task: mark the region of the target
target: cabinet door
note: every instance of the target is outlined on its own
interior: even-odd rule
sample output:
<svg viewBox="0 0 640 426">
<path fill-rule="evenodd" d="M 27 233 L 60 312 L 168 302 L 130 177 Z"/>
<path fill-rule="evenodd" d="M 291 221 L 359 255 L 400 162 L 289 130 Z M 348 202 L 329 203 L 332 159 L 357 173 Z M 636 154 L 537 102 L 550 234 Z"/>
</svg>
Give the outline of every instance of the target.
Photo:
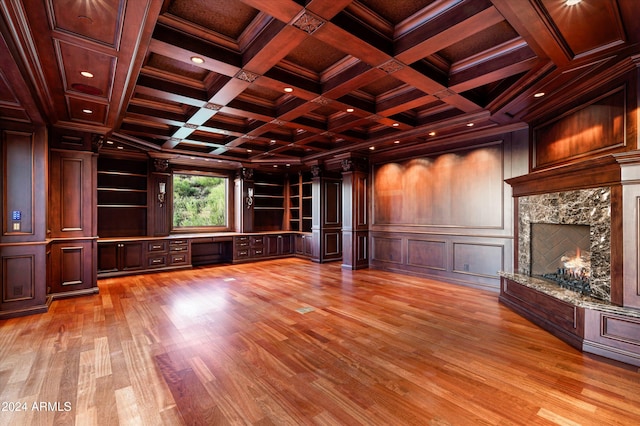
<svg viewBox="0 0 640 426">
<path fill-rule="evenodd" d="M 279 245 L 281 237 L 280 235 L 269 235 L 265 237 L 266 243 L 265 256 L 276 256 L 280 254 L 280 249 Z"/>
<path fill-rule="evenodd" d="M 93 250 L 92 246 L 93 242 L 81 241 L 57 243 L 52 244 L 50 262 L 51 279 L 50 284 L 52 293 L 62 293 L 77 290 L 88 289 L 95 286 L 93 275 Z"/>
<path fill-rule="evenodd" d="M 121 270 L 125 270 L 142 269 L 144 265 L 143 260 L 144 257 L 143 244 L 142 242 L 127 242 L 125 243 L 120 243 L 120 258 L 121 262 L 120 267 Z"/>
<path fill-rule="evenodd" d="M 288 255 L 293 254 L 293 236 L 291 235 L 285 235 L 281 236 L 281 254 L 284 255 Z"/>
<path fill-rule="evenodd" d="M 110 272 L 114 272 L 118 270 L 118 243 L 112 242 L 108 243 L 98 243 L 98 272 L 101 273 Z"/>
</svg>

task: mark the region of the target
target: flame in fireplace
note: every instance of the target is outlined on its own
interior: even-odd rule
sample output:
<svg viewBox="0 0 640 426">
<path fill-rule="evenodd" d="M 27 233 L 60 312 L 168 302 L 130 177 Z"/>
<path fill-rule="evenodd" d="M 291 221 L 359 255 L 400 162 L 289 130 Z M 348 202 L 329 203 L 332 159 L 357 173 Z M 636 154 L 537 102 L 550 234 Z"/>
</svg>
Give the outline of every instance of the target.
<svg viewBox="0 0 640 426">
<path fill-rule="evenodd" d="M 589 251 L 583 254 L 577 247 L 576 255 L 572 257 L 568 256 L 562 256 L 561 259 L 566 270 L 578 276 L 590 276 L 590 255 Z"/>
</svg>

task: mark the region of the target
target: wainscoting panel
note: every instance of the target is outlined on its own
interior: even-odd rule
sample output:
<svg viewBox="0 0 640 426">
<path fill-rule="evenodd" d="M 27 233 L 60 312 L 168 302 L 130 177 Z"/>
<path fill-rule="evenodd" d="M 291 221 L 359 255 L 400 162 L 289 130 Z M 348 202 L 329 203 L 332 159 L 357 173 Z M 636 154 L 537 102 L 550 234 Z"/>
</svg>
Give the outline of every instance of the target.
<svg viewBox="0 0 640 426">
<path fill-rule="evenodd" d="M 458 243 L 453 243 L 453 271 L 457 273 L 482 276 L 486 277 L 499 279 L 498 272 L 504 269 L 504 246 L 500 245 Z"/>
<path fill-rule="evenodd" d="M 441 270 L 446 270 L 446 242 L 442 241 L 431 241 L 408 239 L 408 254 L 407 261 L 408 265 L 414 266 L 422 268 Z"/>
<path fill-rule="evenodd" d="M 372 236 L 372 260 L 375 261 L 402 264 L 403 259 L 402 254 L 402 239 L 398 238 L 389 238 L 373 235 Z"/>
<path fill-rule="evenodd" d="M 495 290 L 499 290 L 500 281 L 498 271 L 509 270 L 513 267 L 513 259 L 506 253 L 512 253 L 513 239 L 507 238 L 452 235 L 428 235 L 430 234 L 371 232 L 372 257 L 368 265 L 373 268 L 428 277 L 454 283 Z"/>
</svg>

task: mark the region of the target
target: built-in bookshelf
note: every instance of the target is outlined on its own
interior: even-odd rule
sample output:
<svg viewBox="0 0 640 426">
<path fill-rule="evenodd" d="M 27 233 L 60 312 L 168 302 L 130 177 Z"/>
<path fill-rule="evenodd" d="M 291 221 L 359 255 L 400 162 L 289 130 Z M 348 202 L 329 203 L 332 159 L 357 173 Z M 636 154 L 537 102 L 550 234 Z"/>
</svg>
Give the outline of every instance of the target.
<svg viewBox="0 0 640 426">
<path fill-rule="evenodd" d="M 256 174 L 254 180 L 254 229 L 257 231 L 272 231 L 283 230 L 283 226 L 285 214 L 285 179 L 283 175 L 269 174 Z"/>
<path fill-rule="evenodd" d="M 147 232 L 147 189 L 148 181 L 146 160 L 100 156 L 97 163 L 97 184 L 98 236 L 102 238 L 111 237 L 144 236 Z"/>
<path fill-rule="evenodd" d="M 311 225 L 312 207 L 311 178 L 309 173 L 301 172 L 289 177 L 289 230 L 303 232 L 311 232 Z"/>
</svg>

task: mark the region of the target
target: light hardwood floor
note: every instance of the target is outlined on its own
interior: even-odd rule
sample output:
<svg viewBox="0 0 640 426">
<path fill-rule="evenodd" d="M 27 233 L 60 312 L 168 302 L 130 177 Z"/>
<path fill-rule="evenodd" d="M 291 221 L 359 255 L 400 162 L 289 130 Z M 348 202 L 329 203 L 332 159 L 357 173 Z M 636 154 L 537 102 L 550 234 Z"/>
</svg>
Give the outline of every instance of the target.
<svg viewBox="0 0 640 426">
<path fill-rule="evenodd" d="M 295 258 L 241 265 L 232 265 L 100 280 L 100 295 L 56 301 L 47 314 L 0 321 L 0 425 L 162 425 L 292 425 L 309 424 L 332 425 L 512 425 L 640 425 L 640 373 L 638 369 L 582 354 L 499 304 L 495 293 L 375 270 L 348 271 L 335 264 L 320 265 Z"/>
</svg>

